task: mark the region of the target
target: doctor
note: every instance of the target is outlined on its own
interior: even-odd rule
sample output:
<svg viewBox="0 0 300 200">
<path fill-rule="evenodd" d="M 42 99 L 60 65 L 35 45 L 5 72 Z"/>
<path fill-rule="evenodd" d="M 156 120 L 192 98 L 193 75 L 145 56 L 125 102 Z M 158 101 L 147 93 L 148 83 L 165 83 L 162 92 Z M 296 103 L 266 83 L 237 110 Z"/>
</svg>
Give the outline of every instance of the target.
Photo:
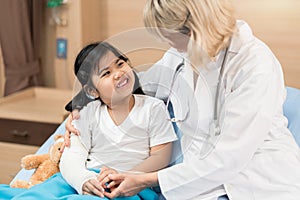
<svg viewBox="0 0 300 200">
<path fill-rule="evenodd" d="M 123 173 L 108 175 L 111 188 L 115 184 L 119 186 L 112 192 L 104 194 L 110 198 L 133 195 L 145 188 L 159 185 L 163 195 L 167 200 L 202 199 L 216 199 L 224 195 L 231 200 L 296 200 L 300 198 L 300 153 L 297 145 L 287 127 L 287 120 L 283 114 L 283 105 L 286 94 L 282 70 L 280 64 L 268 47 L 253 35 L 251 30 L 247 23 L 235 19 L 232 5 L 226 0 L 147 0 L 144 12 L 144 22 L 149 31 L 168 42 L 172 47 L 165 54 L 162 59 L 147 71 L 140 75 L 140 80 L 144 90 L 148 93 L 172 102 L 175 116 L 172 120 L 176 122 L 182 133 L 181 145 L 184 158 L 183 162 L 168 168 L 152 173 L 137 174 Z"/>
</svg>

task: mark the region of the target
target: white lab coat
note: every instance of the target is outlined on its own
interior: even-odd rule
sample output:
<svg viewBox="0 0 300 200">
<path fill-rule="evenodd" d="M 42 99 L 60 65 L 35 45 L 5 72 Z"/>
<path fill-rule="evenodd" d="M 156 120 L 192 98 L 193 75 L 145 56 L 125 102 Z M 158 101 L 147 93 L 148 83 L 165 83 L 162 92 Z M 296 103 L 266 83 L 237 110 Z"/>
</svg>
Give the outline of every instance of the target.
<svg viewBox="0 0 300 200">
<path fill-rule="evenodd" d="M 217 58 L 217 62 L 210 63 L 205 69 L 201 69 L 195 88 L 193 82 L 193 73 L 187 61 L 175 80 L 172 90 L 171 97 L 176 118 L 185 120 L 177 123 L 183 135 L 181 142 L 184 158 L 182 163 L 158 172 L 159 183 L 163 194 L 168 200 L 201 199 L 215 199 L 226 192 L 230 200 L 300 200 L 300 153 L 297 145 L 287 127 L 287 120 L 283 114 L 283 105 L 286 95 L 282 70 L 280 64 L 266 45 L 253 36 L 251 29 L 244 21 L 238 21 L 239 33 L 233 36 L 228 53 L 228 58 L 224 70 L 224 74 L 221 84 L 218 102 L 220 109 L 218 115 L 221 132 L 215 147 L 207 157 L 203 158 L 199 155 L 203 146 L 202 133 L 208 133 L 209 125 L 213 118 L 214 100 L 220 67 L 224 51 Z M 182 54 L 171 48 L 156 65 L 152 66 L 148 71 L 140 75 L 140 80 L 144 90 L 159 98 L 164 98 L 168 96 L 176 66 L 182 61 Z"/>
</svg>

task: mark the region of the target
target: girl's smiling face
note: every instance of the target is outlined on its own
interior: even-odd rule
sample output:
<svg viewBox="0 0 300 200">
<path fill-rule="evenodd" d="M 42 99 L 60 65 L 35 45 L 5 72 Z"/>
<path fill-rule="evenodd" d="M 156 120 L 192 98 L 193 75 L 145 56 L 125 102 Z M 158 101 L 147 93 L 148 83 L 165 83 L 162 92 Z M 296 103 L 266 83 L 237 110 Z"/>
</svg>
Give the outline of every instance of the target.
<svg viewBox="0 0 300 200">
<path fill-rule="evenodd" d="M 98 92 L 100 98 L 106 105 L 111 106 L 115 104 L 119 104 L 125 102 L 123 101 L 129 100 L 132 95 L 134 84 L 135 78 L 132 69 L 128 63 L 121 59 L 117 57 L 110 50 L 105 56 L 100 59 L 98 67 L 98 71 L 92 76 L 92 80 L 94 85 Z"/>
</svg>

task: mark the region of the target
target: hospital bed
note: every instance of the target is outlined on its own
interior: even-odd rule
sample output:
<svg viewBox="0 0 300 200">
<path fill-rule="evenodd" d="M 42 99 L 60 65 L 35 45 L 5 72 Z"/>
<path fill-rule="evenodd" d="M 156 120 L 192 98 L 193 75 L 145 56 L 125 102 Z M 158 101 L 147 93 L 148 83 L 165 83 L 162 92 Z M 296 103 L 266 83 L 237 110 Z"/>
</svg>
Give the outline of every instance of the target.
<svg viewBox="0 0 300 200">
<path fill-rule="evenodd" d="M 289 119 L 288 127 L 292 133 L 298 145 L 300 146 L 300 90 L 295 88 L 289 87 L 287 87 L 287 96 L 286 101 L 284 105 L 284 112 L 285 116 Z M 65 127 L 66 119 L 56 130 L 37 151 L 36 154 L 40 154 L 47 153 L 50 146 L 53 144 L 54 140 L 54 136 L 57 134 L 64 134 L 65 132 Z M 33 170 L 29 170 L 21 169 L 17 174 L 12 181 L 16 179 L 26 180 L 30 180 L 29 179 L 33 172 Z"/>
</svg>

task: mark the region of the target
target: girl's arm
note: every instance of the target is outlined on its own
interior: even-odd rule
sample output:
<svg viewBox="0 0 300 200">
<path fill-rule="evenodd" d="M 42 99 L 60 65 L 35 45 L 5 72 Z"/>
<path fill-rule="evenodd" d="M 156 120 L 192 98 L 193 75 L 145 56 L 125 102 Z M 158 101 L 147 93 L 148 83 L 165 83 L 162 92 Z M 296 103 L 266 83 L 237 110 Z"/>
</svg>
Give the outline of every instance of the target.
<svg viewBox="0 0 300 200">
<path fill-rule="evenodd" d="M 151 112 L 149 122 L 149 134 L 150 148 L 149 157 L 142 162 L 131 169 L 130 171 L 141 172 L 152 172 L 157 171 L 166 167 L 170 164 L 172 152 L 172 141 L 175 141 L 177 138 L 173 128 L 171 122 L 167 120 L 169 117 L 164 104 L 162 101 L 156 100 L 150 108 Z"/>
<path fill-rule="evenodd" d="M 97 183 L 97 173 L 86 169 L 86 165 L 85 164 L 88 156 L 88 152 L 81 142 L 79 136 L 72 134 L 71 137 L 71 143 L 72 143 L 71 147 L 65 149 L 61 158 L 60 163 L 60 170 L 64 178 L 79 194 L 83 194 L 83 189 L 87 190 L 85 184 L 86 184 L 90 187 L 95 187 L 98 191 L 98 192 L 102 193 L 103 189 L 100 184 L 98 186 Z"/>
<path fill-rule="evenodd" d="M 151 147 L 150 152 L 150 156 L 141 163 L 131 169 L 130 171 L 141 172 L 152 172 L 157 171 L 166 167 L 169 165 L 171 159 L 172 149 L 172 142 L 168 142 L 168 143 L 158 145 Z"/>
</svg>

